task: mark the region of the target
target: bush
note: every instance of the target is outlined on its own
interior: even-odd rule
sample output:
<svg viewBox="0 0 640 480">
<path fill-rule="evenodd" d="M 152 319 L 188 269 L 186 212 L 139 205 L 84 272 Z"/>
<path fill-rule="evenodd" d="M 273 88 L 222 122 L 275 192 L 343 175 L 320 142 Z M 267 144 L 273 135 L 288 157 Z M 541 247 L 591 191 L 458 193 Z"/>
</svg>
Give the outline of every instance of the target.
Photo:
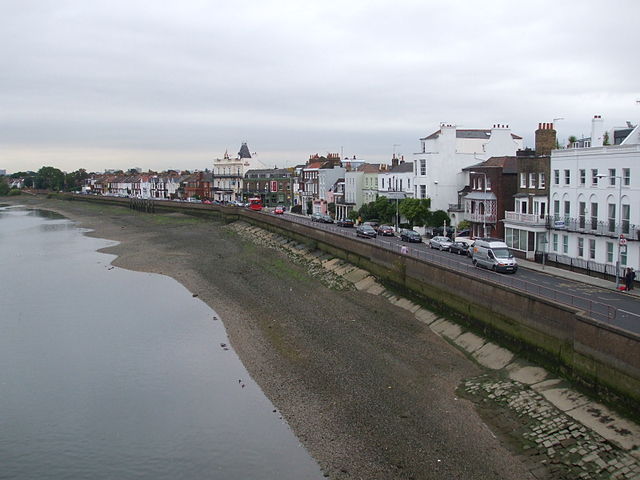
<svg viewBox="0 0 640 480">
<path fill-rule="evenodd" d="M 13 188 L 15 189 L 11 189 L 8 194 L 10 196 L 16 196 L 21 195 L 21 191 L 19 189 Z"/>
</svg>

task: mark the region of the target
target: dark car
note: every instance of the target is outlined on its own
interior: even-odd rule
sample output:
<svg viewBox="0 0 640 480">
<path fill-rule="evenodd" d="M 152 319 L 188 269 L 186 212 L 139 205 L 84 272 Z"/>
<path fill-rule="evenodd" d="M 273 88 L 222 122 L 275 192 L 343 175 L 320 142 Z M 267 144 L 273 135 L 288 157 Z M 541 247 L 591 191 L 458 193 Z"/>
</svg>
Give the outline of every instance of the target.
<svg viewBox="0 0 640 480">
<path fill-rule="evenodd" d="M 354 227 L 354 221 L 350 219 L 346 218 L 341 218 L 343 219 L 338 219 L 336 222 L 337 226 L 344 227 L 350 227 L 350 228 Z"/>
<path fill-rule="evenodd" d="M 356 233 L 357 237 L 370 238 L 376 238 L 377 234 L 375 230 L 374 230 L 372 226 L 365 224 L 361 225 L 356 228 Z"/>
<path fill-rule="evenodd" d="M 313 213 L 311 216 L 311 221 L 315 222 L 324 223 L 333 223 L 333 219 L 328 215 L 320 213 Z"/>
<path fill-rule="evenodd" d="M 377 230 L 378 234 L 384 236 L 394 236 L 395 232 L 394 228 L 388 225 L 380 225 Z"/>
<path fill-rule="evenodd" d="M 449 247 L 449 251 L 456 254 L 461 255 L 467 255 L 468 257 L 469 249 L 469 244 L 465 242 L 459 241 L 454 241 Z"/>
<path fill-rule="evenodd" d="M 421 235 L 413 230 L 404 229 L 400 231 L 400 237 L 401 241 L 420 243 L 422 242 L 422 238 Z"/>
<path fill-rule="evenodd" d="M 377 231 L 379 227 L 379 221 L 374 219 L 372 219 L 367 221 L 366 220 L 363 224 L 363 225 L 367 225 L 371 226 L 377 233 Z"/>
</svg>

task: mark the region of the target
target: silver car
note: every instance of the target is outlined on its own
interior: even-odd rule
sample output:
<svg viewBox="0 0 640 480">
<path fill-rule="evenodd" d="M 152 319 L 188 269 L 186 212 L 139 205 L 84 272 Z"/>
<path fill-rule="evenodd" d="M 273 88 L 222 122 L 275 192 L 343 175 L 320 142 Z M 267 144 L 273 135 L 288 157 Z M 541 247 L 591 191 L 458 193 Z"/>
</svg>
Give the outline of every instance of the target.
<svg viewBox="0 0 640 480">
<path fill-rule="evenodd" d="M 436 236 L 431 238 L 429 242 L 430 248 L 436 248 L 440 250 L 449 250 L 452 243 L 448 237 L 444 236 Z"/>
</svg>

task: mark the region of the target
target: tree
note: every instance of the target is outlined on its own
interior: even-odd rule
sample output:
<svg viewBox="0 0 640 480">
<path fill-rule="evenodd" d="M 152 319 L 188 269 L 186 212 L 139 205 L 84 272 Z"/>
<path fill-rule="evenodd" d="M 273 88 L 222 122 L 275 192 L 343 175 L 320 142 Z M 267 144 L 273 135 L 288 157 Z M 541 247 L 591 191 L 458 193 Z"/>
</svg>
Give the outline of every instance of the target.
<svg viewBox="0 0 640 480">
<path fill-rule="evenodd" d="M 467 220 L 462 220 L 462 221 L 458 223 L 457 228 L 459 231 L 464 230 L 469 230 L 471 227 L 471 223 Z"/>
<path fill-rule="evenodd" d="M 433 212 L 429 216 L 427 224 L 433 227 L 439 227 L 443 226 L 446 221 L 448 226 L 451 223 L 450 218 L 446 212 L 442 210 L 437 211 Z"/>
<path fill-rule="evenodd" d="M 335 203 L 331 202 L 332 203 L 328 203 L 327 208 L 328 212 L 334 216 L 335 216 L 336 208 L 336 207 Z"/>
<path fill-rule="evenodd" d="M 9 191 L 10 190 L 9 185 L 5 179 L 4 178 L 0 178 L 0 196 L 4 196 L 8 195 Z"/>
<path fill-rule="evenodd" d="M 568 145 L 566 146 L 570 147 L 575 143 L 577 142 L 577 137 L 573 135 L 572 135 L 568 137 Z"/>
<path fill-rule="evenodd" d="M 392 221 L 396 214 L 396 204 L 385 197 L 379 197 L 373 202 L 363 205 L 358 212 L 359 215 L 364 221 L 376 219 L 383 223 L 393 223 Z"/>
<path fill-rule="evenodd" d="M 35 185 L 37 189 L 43 189 L 59 191 L 64 189 L 65 181 L 65 174 L 60 170 L 56 168 L 46 166 L 48 167 L 42 167 L 37 173 L 35 181 Z"/>
<path fill-rule="evenodd" d="M 603 137 L 603 145 L 606 146 L 610 145 L 609 136 L 608 132 L 604 132 Z"/>
<path fill-rule="evenodd" d="M 411 229 L 414 225 L 421 226 L 425 225 L 429 216 L 430 199 L 423 199 L 405 198 L 399 204 L 399 211 L 409 222 Z"/>
</svg>

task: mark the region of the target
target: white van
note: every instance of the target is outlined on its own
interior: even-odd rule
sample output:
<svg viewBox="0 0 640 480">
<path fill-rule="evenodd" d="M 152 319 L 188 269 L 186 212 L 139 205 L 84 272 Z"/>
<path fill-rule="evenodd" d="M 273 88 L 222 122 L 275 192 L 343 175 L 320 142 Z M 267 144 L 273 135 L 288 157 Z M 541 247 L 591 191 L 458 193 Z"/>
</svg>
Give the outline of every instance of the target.
<svg viewBox="0 0 640 480">
<path fill-rule="evenodd" d="M 518 267 L 515 257 L 509 250 L 507 245 L 501 239 L 485 238 L 480 238 L 475 240 L 473 247 L 472 261 L 475 266 L 481 266 L 496 271 L 515 273 Z"/>
</svg>

